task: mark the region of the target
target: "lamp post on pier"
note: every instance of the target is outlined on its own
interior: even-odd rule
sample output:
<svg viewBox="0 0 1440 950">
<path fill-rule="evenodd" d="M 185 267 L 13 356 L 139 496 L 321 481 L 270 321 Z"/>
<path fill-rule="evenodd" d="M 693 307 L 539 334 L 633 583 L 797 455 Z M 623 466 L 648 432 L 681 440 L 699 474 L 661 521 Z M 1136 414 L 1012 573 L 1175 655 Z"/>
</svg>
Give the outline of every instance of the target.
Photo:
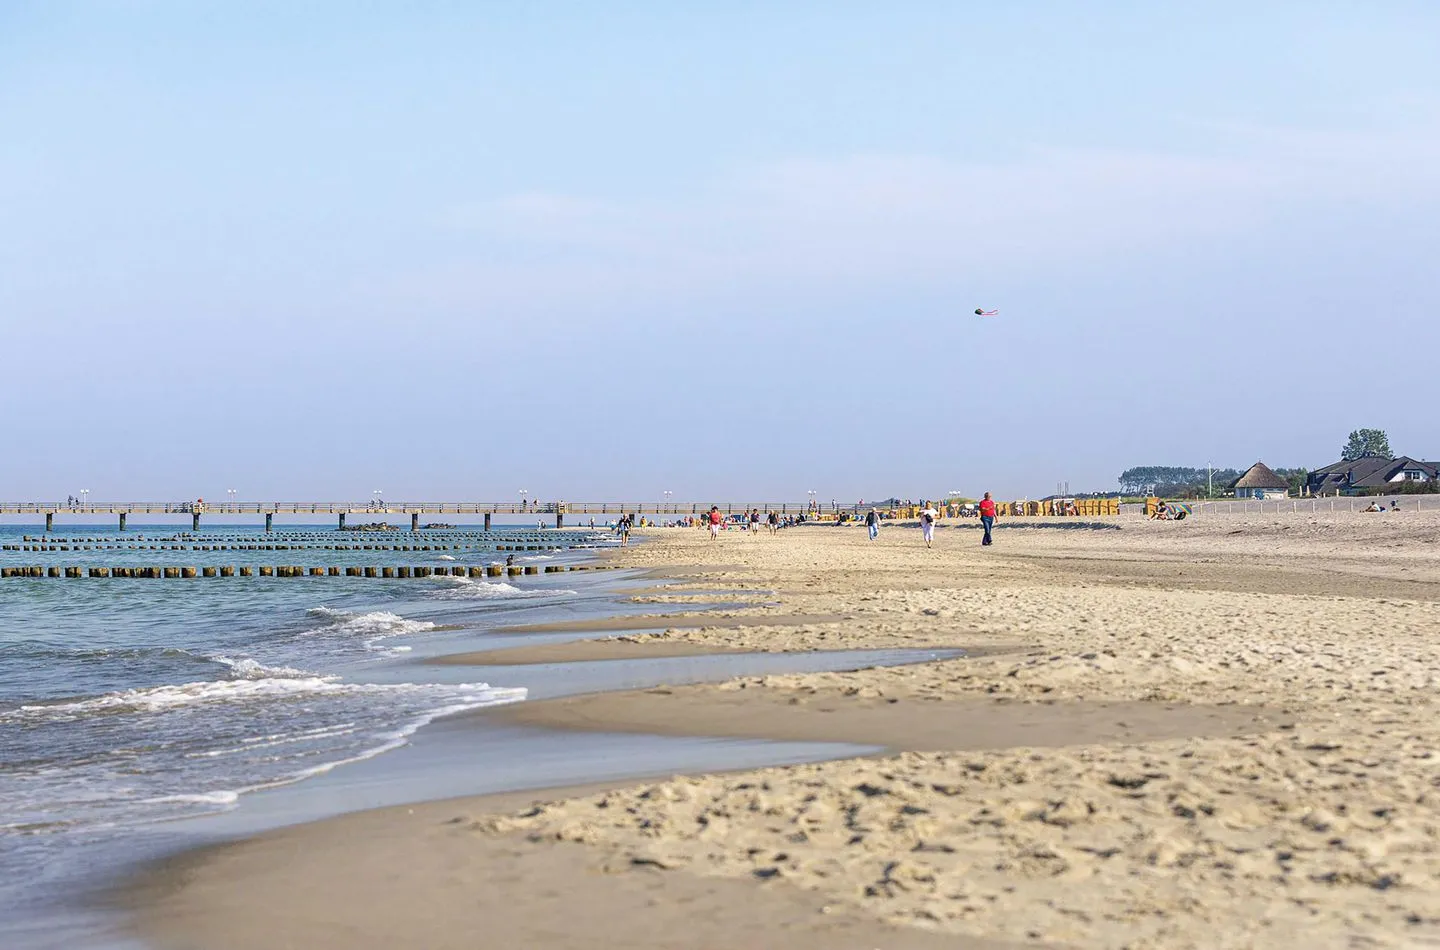
<svg viewBox="0 0 1440 950">
<path fill-rule="evenodd" d="M 226 490 L 230 506 L 233 508 L 236 500 L 237 490 L 233 488 L 230 488 Z"/>
<path fill-rule="evenodd" d="M 518 493 L 521 499 L 522 512 L 526 510 L 527 499 L 526 498 L 529 492 L 527 489 L 519 489 Z"/>
</svg>

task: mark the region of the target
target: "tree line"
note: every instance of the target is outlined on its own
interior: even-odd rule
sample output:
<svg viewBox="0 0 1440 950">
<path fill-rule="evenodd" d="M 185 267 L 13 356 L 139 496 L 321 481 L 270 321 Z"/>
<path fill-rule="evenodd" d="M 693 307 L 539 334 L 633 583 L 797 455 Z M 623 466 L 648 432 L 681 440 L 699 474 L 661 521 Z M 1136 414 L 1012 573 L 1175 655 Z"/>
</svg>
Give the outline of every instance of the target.
<svg viewBox="0 0 1440 950">
<path fill-rule="evenodd" d="M 1168 497 L 1208 497 L 1212 485 L 1214 496 L 1222 495 L 1230 484 L 1240 478 L 1244 470 L 1228 467 L 1211 469 L 1203 467 L 1167 466 L 1137 466 L 1120 473 L 1119 482 L 1122 494 Z M 1272 468 L 1275 473 L 1289 482 L 1292 494 L 1300 494 L 1308 478 L 1308 470 L 1304 468 L 1280 468 Z"/>
</svg>

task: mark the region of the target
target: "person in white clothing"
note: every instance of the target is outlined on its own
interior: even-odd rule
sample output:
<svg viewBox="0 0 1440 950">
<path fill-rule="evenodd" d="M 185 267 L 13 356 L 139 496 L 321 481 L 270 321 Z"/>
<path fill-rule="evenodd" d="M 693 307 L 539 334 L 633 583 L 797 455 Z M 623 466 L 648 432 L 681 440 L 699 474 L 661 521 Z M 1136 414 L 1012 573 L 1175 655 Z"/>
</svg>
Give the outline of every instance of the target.
<svg viewBox="0 0 1440 950">
<path fill-rule="evenodd" d="M 920 520 L 922 528 L 923 537 L 927 548 L 932 547 L 933 537 L 933 533 L 936 520 L 938 520 L 938 511 L 928 504 L 920 513 Z"/>
</svg>

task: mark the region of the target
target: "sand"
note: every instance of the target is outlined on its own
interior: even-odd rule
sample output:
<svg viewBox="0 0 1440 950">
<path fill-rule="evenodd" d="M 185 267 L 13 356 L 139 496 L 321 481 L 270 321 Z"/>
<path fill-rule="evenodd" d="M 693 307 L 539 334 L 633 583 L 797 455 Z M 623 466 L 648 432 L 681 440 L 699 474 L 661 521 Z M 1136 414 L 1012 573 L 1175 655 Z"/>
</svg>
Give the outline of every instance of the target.
<svg viewBox="0 0 1440 950">
<path fill-rule="evenodd" d="M 1338 947 L 1440 946 L 1440 716 L 1440 516 L 1300 515 L 1148 523 L 1126 518 L 1120 531 L 1001 529 L 994 548 L 980 549 L 973 531 L 941 528 L 933 551 L 920 546 L 917 532 L 887 527 L 873 544 L 860 529 L 806 528 L 753 539 L 729 533 L 713 545 L 691 530 L 660 531 L 617 556 L 625 563 L 686 577 L 688 588 L 751 586 L 776 591 L 787 614 L 841 618 L 807 623 L 659 629 L 631 635 L 637 643 L 791 650 L 969 643 L 1009 651 L 908 667 L 744 678 L 716 686 L 581 698 L 493 712 L 569 727 L 859 740 L 910 751 L 729 775 L 684 777 L 568 796 L 518 812 L 485 801 L 464 804 L 465 822 L 405 827 L 378 814 L 380 832 L 337 839 L 326 873 L 343 879 L 374 863 L 390 888 L 447 911 L 462 903 L 450 881 L 483 881 L 508 894 L 505 875 L 488 874 L 505 855 L 553 855 L 564 845 L 612 875 L 568 880 L 548 913 L 610 894 L 593 880 L 657 875 L 682 888 L 734 885 L 745 908 L 782 905 L 799 920 L 832 916 L 950 937 L 1085 948 Z M 344 895 L 287 897 L 285 855 L 363 815 L 278 834 L 274 860 L 247 867 L 201 857 L 141 918 L 152 931 L 181 915 L 194 924 L 182 946 L 210 947 L 252 901 L 280 901 L 271 934 L 306 936 L 292 946 L 360 946 L 372 913 Z M 586 917 L 593 934 L 630 941 L 635 919 L 667 919 L 616 899 L 614 916 Z M 443 835 L 456 839 L 441 866 L 405 860 L 409 850 Z M 721 914 L 709 934 L 731 946 L 765 946 L 728 931 Z M 560 937 L 530 938 L 518 946 L 567 946 Z"/>
<path fill-rule="evenodd" d="M 893 750 L 963 750 L 1142 742 L 1179 737 L 1246 735 L 1293 726 L 1293 717 L 1257 706 L 1082 701 L 1031 703 L 1002 699 L 964 699 L 936 702 L 931 698 L 886 698 L 869 689 L 830 689 L 804 692 L 767 688 L 743 688 L 745 680 L 719 687 L 696 686 L 596 694 L 521 704 L 485 712 L 487 717 L 522 725 L 573 730 L 727 737 L 759 737 L 790 741 L 859 743 Z"/>
<path fill-rule="evenodd" d="M 664 950 L 754 948 L 777 950 L 1012 950 L 1017 945 L 985 940 L 955 942 L 953 937 L 892 925 L 827 904 L 820 894 L 794 887 L 759 887 L 752 881 L 669 873 L 655 863 L 610 860 L 578 845 L 472 833 L 475 813 L 523 810 L 537 800 L 537 793 L 521 793 L 363 812 L 191 853 L 155 866 L 125 898 L 142 908 L 142 937 L 158 948 L 227 950 L 341 948 L 349 950 L 470 950 L 487 947 L 589 950 L 600 947 Z M 595 794 L 607 785 L 553 790 L 540 797 Z"/>
<path fill-rule="evenodd" d="M 727 629 L 751 626 L 785 626 L 835 622 L 844 618 L 836 614 L 795 614 L 774 610 L 758 609 L 754 612 L 742 614 L 719 610 L 712 613 L 599 618 L 585 620 L 515 625 L 495 628 L 493 632 L 503 634 L 661 630 L 697 628 Z"/>
<path fill-rule="evenodd" d="M 717 645 L 674 641 L 640 642 L 632 639 L 608 638 L 450 654 L 424 660 L 430 665 L 532 665 L 560 663 L 606 661 L 663 657 L 683 657 L 742 651 Z"/>
</svg>

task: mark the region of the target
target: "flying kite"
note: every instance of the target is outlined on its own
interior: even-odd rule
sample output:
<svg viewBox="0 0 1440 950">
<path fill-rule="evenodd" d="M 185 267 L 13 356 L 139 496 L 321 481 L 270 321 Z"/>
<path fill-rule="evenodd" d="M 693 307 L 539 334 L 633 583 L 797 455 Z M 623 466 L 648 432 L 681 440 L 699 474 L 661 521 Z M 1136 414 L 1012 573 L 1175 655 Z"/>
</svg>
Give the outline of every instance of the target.
<svg viewBox="0 0 1440 950">
<path fill-rule="evenodd" d="M 998 309 L 994 310 L 986 310 L 978 308 L 973 312 L 977 315 L 985 317 L 998 315 Z"/>
</svg>

